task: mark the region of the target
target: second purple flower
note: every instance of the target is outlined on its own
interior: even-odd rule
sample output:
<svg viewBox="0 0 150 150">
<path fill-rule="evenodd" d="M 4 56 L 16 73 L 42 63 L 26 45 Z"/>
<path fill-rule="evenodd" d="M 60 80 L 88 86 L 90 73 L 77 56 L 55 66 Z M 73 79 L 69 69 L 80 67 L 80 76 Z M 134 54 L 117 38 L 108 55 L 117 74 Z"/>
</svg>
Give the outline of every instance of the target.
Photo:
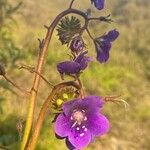
<svg viewBox="0 0 150 150">
<path fill-rule="evenodd" d="M 89 51 L 85 51 L 83 52 L 76 57 L 75 60 L 71 61 L 66 61 L 62 62 L 57 65 L 57 69 L 60 74 L 78 74 L 87 67 L 89 62 L 93 60 L 89 57 L 85 56 L 88 52 Z"/>
<path fill-rule="evenodd" d="M 101 63 L 102 63 L 106 62 L 109 58 L 109 52 L 111 48 L 111 43 L 116 40 L 119 35 L 119 32 L 114 29 L 114 30 L 109 31 L 108 33 L 98 38 L 96 38 L 94 42 L 95 44 L 97 55 L 97 60 Z"/>
</svg>

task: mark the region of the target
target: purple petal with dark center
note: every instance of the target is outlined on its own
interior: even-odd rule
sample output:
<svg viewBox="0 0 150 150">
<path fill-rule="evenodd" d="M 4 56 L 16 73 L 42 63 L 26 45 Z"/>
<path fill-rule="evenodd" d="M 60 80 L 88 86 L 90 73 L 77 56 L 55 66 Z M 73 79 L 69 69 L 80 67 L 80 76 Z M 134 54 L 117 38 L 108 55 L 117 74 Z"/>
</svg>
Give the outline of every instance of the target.
<svg viewBox="0 0 150 150">
<path fill-rule="evenodd" d="M 58 73 L 64 74 L 62 73 L 69 74 L 75 74 L 80 72 L 80 64 L 76 62 L 70 61 L 64 61 L 66 62 L 62 62 L 57 65 L 57 70 L 60 72 Z"/>
<path fill-rule="evenodd" d="M 74 105 L 74 108 L 77 109 L 84 110 L 88 118 L 88 115 L 92 114 L 99 113 L 101 108 L 102 108 L 103 104 L 103 103 L 100 98 L 99 98 L 95 96 L 88 96 L 90 97 L 86 97 L 78 104 Z"/>
<path fill-rule="evenodd" d="M 76 109 L 85 110 L 87 114 L 94 113 L 92 112 L 96 113 L 99 112 L 100 108 L 102 108 L 104 104 L 104 102 L 101 98 L 97 96 L 92 95 L 87 97 L 85 97 L 82 101 L 81 99 L 77 99 L 67 102 L 63 104 L 62 108 L 66 116 L 69 116 L 75 108 Z"/>
<path fill-rule="evenodd" d="M 66 116 L 69 116 L 71 114 L 74 107 L 81 104 L 82 100 L 80 99 L 74 99 L 76 100 L 72 100 L 63 104 L 62 108 L 64 113 L 65 113 Z"/>
<path fill-rule="evenodd" d="M 107 133 L 109 131 L 110 125 L 109 127 L 109 123 L 108 119 L 103 115 L 98 113 L 97 114 L 93 114 L 88 116 L 88 127 L 86 127 L 90 130 L 91 134 L 95 135 L 96 136 L 100 136 Z"/>
<path fill-rule="evenodd" d="M 72 132 L 71 133 L 68 137 L 69 142 L 76 148 L 79 149 L 81 149 L 87 146 L 91 141 L 91 133 L 88 131 L 84 132 L 84 133 L 82 136 L 80 133 Z"/>
<path fill-rule="evenodd" d="M 104 8 L 104 0 L 92 0 L 90 1 L 95 4 L 93 5 L 98 9 L 100 10 Z"/>
<path fill-rule="evenodd" d="M 67 137 L 70 131 L 70 127 L 71 127 L 69 119 L 63 114 L 60 114 L 57 118 L 55 124 L 55 126 L 54 126 L 56 134 L 61 137 Z"/>
</svg>

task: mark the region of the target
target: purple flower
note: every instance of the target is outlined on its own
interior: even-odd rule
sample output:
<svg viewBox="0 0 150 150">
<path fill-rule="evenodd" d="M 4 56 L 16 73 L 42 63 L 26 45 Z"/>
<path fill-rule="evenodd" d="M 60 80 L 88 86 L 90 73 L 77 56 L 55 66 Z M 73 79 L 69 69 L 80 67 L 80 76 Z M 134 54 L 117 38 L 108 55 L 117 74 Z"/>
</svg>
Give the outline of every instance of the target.
<svg viewBox="0 0 150 150">
<path fill-rule="evenodd" d="M 92 59 L 90 57 L 86 57 L 85 54 L 87 54 L 87 51 L 85 51 L 79 55 L 74 61 L 66 61 L 62 62 L 57 65 L 57 69 L 60 74 L 79 74 L 81 70 L 84 70 L 88 65 L 88 64 Z"/>
<path fill-rule="evenodd" d="M 78 74 L 80 71 L 80 64 L 76 62 L 72 61 L 65 61 L 63 62 L 62 62 L 57 65 L 57 69 L 60 74 L 65 74 L 63 73 L 68 74 Z"/>
<path fill-rule="evenodd" d="M 94 2 L 94 6 L 98 9 L 100 10 L 104 8 L 104 0 L 91 0 L 92 5 Z"/>
<path fill-rule="evenodd" d="M 77 53 L 75 54 L 80 54 L 78 53 L 82 51 L 84 47 L 84 43 L 82 38 L 79 36 L 78 36 L 74 38 L 73 39 L 71 42 L 70 47 L 71 51 Z"/>
<path fill-rule="evenodd" d="M 95 40 L 95 45 L 97 53 L 97 60 L 101 63 L 102 63 L 106 62 L 109 58 L 109 52 L 111 48 L 111 42 L 115 41 L 119 35 L 119 32 L 115 29 L 108 32 L 108 33 L 100 37 Z"/>
<path fill-rule="evenodd" d="M 66 138 L 67 142 L 69 147 L 71 144 L 74 148 L 79 149 L 86 147 L 93 139 L 96 136 L 100 136 L 107 133 L 109 129 L 109 122 L 108 120 L 100 111 L 104 104 L 104 101 L 100 97 L 92 95 L 93 96 L 88 96 L 83 99 L 77 99 L 64 103 L 63 108 L 62 106 L 63 111 L 56 119 L 55 125 L 54 126 L 56 134 L 57 135 L 62 138 Z"/>
</svg>

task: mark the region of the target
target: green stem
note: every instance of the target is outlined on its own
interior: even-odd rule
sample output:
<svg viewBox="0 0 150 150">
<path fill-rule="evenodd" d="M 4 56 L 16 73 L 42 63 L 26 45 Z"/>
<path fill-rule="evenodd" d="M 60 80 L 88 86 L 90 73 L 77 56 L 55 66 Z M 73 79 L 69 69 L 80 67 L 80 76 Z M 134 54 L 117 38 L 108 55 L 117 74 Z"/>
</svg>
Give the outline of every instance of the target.
<svg viewBox="0 0 150 150">
<path fill-rule="evenodd" d="M 48 29 L 46 36 L 44 40 L 44 42 L 40 50 L 40 52 L 41 52 L 37 63 L 36 72 L 39 72 L 37 73 L 41 74 L 44 63 L 45 58 L 47 53 L 49 44 L 54 30 L 56 26 L 62 17 L 71 13 L 77 14 L 81 16 L 85 19 L 85 25 L 83 26 L 87 26 L 88 22 L 88 19 L 85 13 L 81 11 L 75 9 L 69 8 L 58 15 L 52 23 Z M 34 113 L 36 101 L 37 93 L 39 86 L 40 80 L 40 76 L 37 74 L 35 74 L 33 85 L 31 90 L 31 94 L 28 101 L 29 102 L 28 107 L 28 111 L 26 119 L 26 124 L 24 132 L 23 139 L 21 146 L 21 150 L 24 150 L 28 141 L 31 129 L 34 116 Z"/>
</svg>

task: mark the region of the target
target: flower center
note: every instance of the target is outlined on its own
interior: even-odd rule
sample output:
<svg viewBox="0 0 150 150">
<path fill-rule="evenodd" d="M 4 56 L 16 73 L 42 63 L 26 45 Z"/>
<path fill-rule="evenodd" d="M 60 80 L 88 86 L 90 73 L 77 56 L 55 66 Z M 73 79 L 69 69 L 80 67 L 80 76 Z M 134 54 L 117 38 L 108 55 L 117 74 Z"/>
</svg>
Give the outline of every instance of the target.
<svg viewBox="0 0 150 150">
<path fill-rule="evenodd" d="M 77 111 L 74 113 L 73 114 L 74 121 L 75 120 L 78 122 L 82 122 L 84 118 L 84 114 L 80 111 Z"/>
<path fill-rule="evenodd" d="M 74 110 L 73 114 L 72 112 L 71 121 L 72 119 L 74 121 L 73 128 L 76 124 L 81 125 L 82 122 L 87 120 L 87 117 L 85 115 L 85 111 L 83 110 Z"/>
</svg>

